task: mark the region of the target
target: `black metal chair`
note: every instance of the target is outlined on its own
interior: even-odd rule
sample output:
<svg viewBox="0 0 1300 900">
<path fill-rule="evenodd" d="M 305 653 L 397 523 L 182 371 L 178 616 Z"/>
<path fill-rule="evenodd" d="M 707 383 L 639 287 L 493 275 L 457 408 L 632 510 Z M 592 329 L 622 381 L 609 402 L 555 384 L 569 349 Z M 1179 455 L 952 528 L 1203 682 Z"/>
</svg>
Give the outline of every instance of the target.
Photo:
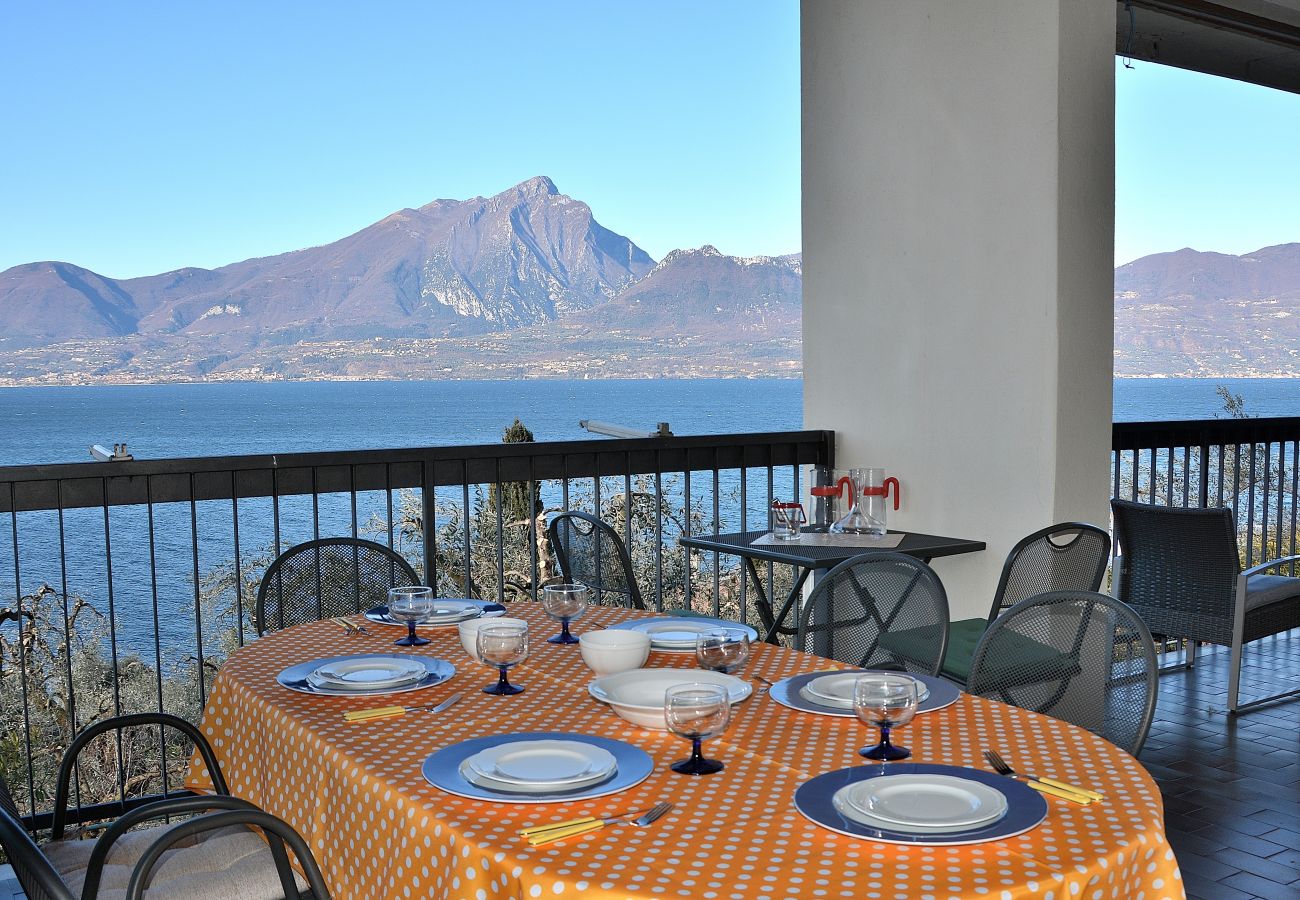
<svg viewBox="0 0 1300 900">
<path fill-rule="evenodd" d="M 1225 508 L 1179 508 L 1112 500 L 1116 537 L 1120 555 L 1117 559 L 1117 597 L 1138 612 L 1153 633 L 1188 640 L 1187 668 L 1194 664 L 1196 641 L 1231 647 L 1227 711 L 1232 713 L 1300 693 L 1300 688 L 1240 704 L 1240 679 L 1244 644 L 1300 626 L 1300 578 L 1266 574 L 1269 570 L 1300 561 L 1300 556 L 1289 556 L 1264 562 L 1242 571 L 1234 512 Z"/>
<path fill-rule="evenodd" d="M 595 516 L 574 511 L 557 514 L 548 523 L 549 542 L 565 581 L 584 584 L 591 589 L 595 603 L 603 603 L 605 594 L 611 595 L 617 605 L 642 610 L 646 608 L 637 584 L 628 551 L 615 529 Z"/>
<path fill-rule="evenodd" d="M 1010 551 L 1004 564 L 988 617 L 954 621 L 950 625 L 948 646 L 940 673 L 962 684 L 967 682 L 975 648 L 986 630 L 1004 611 L 1019 602 L 1038 594 L 1055 591 L 1098 591 L 1104 577 L 1111 546 L 1110 534 L 1097 526 L 1079 522 L 1065 522 L 1042 529 L 1021 539 Z"/>
<path fill-rule="evenodd" d="M 247 801 L 229 796 L 214 752 L 194 725 L 166 713 L 141 713 L 104 720 L 83 730 L 72 742 L 62 760 L 57 778 L 50 842 L 39 845 L 28 832 L 5 781 L 0 777 L 0 842 L 28 900 L 68 900 L 123 894 L 139 865 L 156 843 L 166 841 L 166 850 L 181 838 L 167 840 L 176 826 L 154 826 L 140 831 L 138 827 L 154 820 L 223 810 L 225 831 L 167 858 L 151 884 L 161 889 L 172 878 L 202 884 L 190 893 L 197 897 L 242 895 L 250 887 L 267 897 L 278 885 L 287 899 L 300 898 L 300 885 L 277 838 L 268 842 L 240 825 L 261 825 L 264 813 Z M 137 806 L 121 805 L 121 812 L 96 840 L 69 838 L 67 830 L 72 815 L 67 804 L 78 755 L 97 738 L 124 728 L 153 727 L 176 729 L 193 742 L 213 782 L 215 794 L 174 796 Z M 100 821 L 113 812 L 101 806 L 78 811 L 77 822 Z M 291 842 L 291 847 L 308 873 L 316 865 Z M 323 882 L 312 882 L 310 875 L 305 883 L 312 888 L 314 897 L 325 898 Z M 141 885 L 150 884 L 147 871 Z"/>
<path fill-rule="evenodd" d="M 353 614 L 386 604 L 389 588 L 421 584 L 418 575 L 401 554 L 381 544 L 357 538 L 336 537 L 315 540 L 294 546 L 280 554 L 268 568 L 259 585 L 254 614 L 254 623 L 259 635 L 286 627 L 336 616 Z"/>
<path fill-rule="evenodd" d="M 913 557 L 896 552 L 873 552 L 849 559 L 828 570 L 801 607 L 795 637 L 795 648 L 862 667 L 897 669 L 931 675 L 937 674 L 946 648 L 949 623 L 947 597 L 940 579 L 928 565 Z M 906 632 L 906 642 L 890 643 L 887 635 Z"/>
<path fill-rule="evenodd" d="M 1140 751 L 1152 722 L 1157 694 L 1157 665 L 1151 633 L 1136 612 L 1108 595 L 1080 590 L 1042 594 L 1020 602 L 994 620 L 975 650 L 968 686 L 968 691 L 1074 723 L 1093 732 L 1135 755 Z"/>
</svg>

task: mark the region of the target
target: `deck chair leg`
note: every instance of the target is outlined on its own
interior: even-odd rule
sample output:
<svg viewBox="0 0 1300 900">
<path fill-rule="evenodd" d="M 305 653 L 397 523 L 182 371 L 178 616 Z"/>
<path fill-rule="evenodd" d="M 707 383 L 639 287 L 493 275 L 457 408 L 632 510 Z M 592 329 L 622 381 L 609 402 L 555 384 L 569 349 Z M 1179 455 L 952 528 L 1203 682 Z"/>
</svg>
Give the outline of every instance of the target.
<svg viewBox="0 0 1300 900">
<path fill-rule="evenodd" d="M 1234 635 L 1231 651 L 1229 681 L 1228 714 L 1234 714 L 1238 711 L 1239 699 L 1240 676 L 1242 661 L 1242 643 L 1239 633 Z"/>
</svg>

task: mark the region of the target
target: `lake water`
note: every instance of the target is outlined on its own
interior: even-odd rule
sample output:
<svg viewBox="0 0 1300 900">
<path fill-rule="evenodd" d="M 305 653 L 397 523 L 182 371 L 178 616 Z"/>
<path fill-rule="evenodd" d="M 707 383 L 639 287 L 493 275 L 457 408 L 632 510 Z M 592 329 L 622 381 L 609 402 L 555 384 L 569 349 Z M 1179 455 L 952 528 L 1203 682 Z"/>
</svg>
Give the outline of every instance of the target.
<svg viewBox="0 0 1300 900">
<path fill-rule="evenodd" d="M 530 380 L 526 381 L 239 383 L 172 385 L 44 387 L 0 389 L 0 465 L 88 461 L 88 445 L 126 441 L 137 458 L 150 458 L 492 443 L 517 415 L 541 441 L 589 438 L 577 421 L 589 418 L 650 429 L 665 420 L 678 435 L 790 430 L 802 427 L 802 381 L 795 380 Z M 1300 415 L 1300 379 L 1122 379 L 1115 382 L 1114 416 L 1117 421 L 1204 418 L 1222 414 L 1222 402 L 1214 390 L 1220 383 L 1244 398 L 1248 414 L 1264 416 Z"/>
</svg>

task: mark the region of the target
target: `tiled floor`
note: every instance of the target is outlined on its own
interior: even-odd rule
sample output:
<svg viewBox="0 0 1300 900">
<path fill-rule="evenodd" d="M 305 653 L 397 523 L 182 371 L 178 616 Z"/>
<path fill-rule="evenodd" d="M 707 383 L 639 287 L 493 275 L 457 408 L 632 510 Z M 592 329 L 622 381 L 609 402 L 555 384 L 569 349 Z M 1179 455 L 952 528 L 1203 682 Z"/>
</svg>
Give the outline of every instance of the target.
<svg viewBox="0 0 1300 900">
<path fill-rule="evenodd" d="M 1140 758 L 1160 784 L 1165 800 L 1167 834 L 1178 858 L 1189 898 L 1233 900 L 1300 898 L 1300 696 L 1254 709 L 1232 718 L 1225 713 L 1228 649 L 1202 647 L 1192 672 L 1173 672 L 1161 675 L 1159 701 L 1151 734 Z M 1300 688 L 1300 631 L 1249 644 L 1243 668 L 1243 698 Z"/>
</svg>

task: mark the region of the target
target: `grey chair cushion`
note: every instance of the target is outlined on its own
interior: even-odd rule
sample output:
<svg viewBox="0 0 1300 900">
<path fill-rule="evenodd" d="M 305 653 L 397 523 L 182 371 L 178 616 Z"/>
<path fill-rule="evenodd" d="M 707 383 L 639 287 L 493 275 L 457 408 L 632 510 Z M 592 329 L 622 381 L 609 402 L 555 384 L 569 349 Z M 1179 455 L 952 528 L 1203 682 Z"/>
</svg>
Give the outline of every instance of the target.
<svg viewBox="0 0 1300 900">
<path fill-rule="evenodd" d="M 155 867 L 146 896 L 151 900 L 279 900 L 284 896 L 267 842 L 255 832 L 236 827 L 213 832 L 194 845 L 168 851 Z M 135 864 L 163 830 L 157 828 L 128 833 L 115 843 L 102 873 L 98 897 L 102 900 L 121 900 L 124 896 Z M 76 895 L 84 886 L 86 870 L 94 840 L 52 842 L 44 847 L 46 854 Z M 305 880 L 296 875 L 299 891 L 306 891 Z"/>
<path fill-rule="evenodd" d="M 1269 574 L 1258 574 L 1249 577 L 1247 584 L 1246 607 L 1248 613 L 1261 607 L 1280 602 L 1300 599 L 1300 578 L 1296 578 Z"/>
</svg>

